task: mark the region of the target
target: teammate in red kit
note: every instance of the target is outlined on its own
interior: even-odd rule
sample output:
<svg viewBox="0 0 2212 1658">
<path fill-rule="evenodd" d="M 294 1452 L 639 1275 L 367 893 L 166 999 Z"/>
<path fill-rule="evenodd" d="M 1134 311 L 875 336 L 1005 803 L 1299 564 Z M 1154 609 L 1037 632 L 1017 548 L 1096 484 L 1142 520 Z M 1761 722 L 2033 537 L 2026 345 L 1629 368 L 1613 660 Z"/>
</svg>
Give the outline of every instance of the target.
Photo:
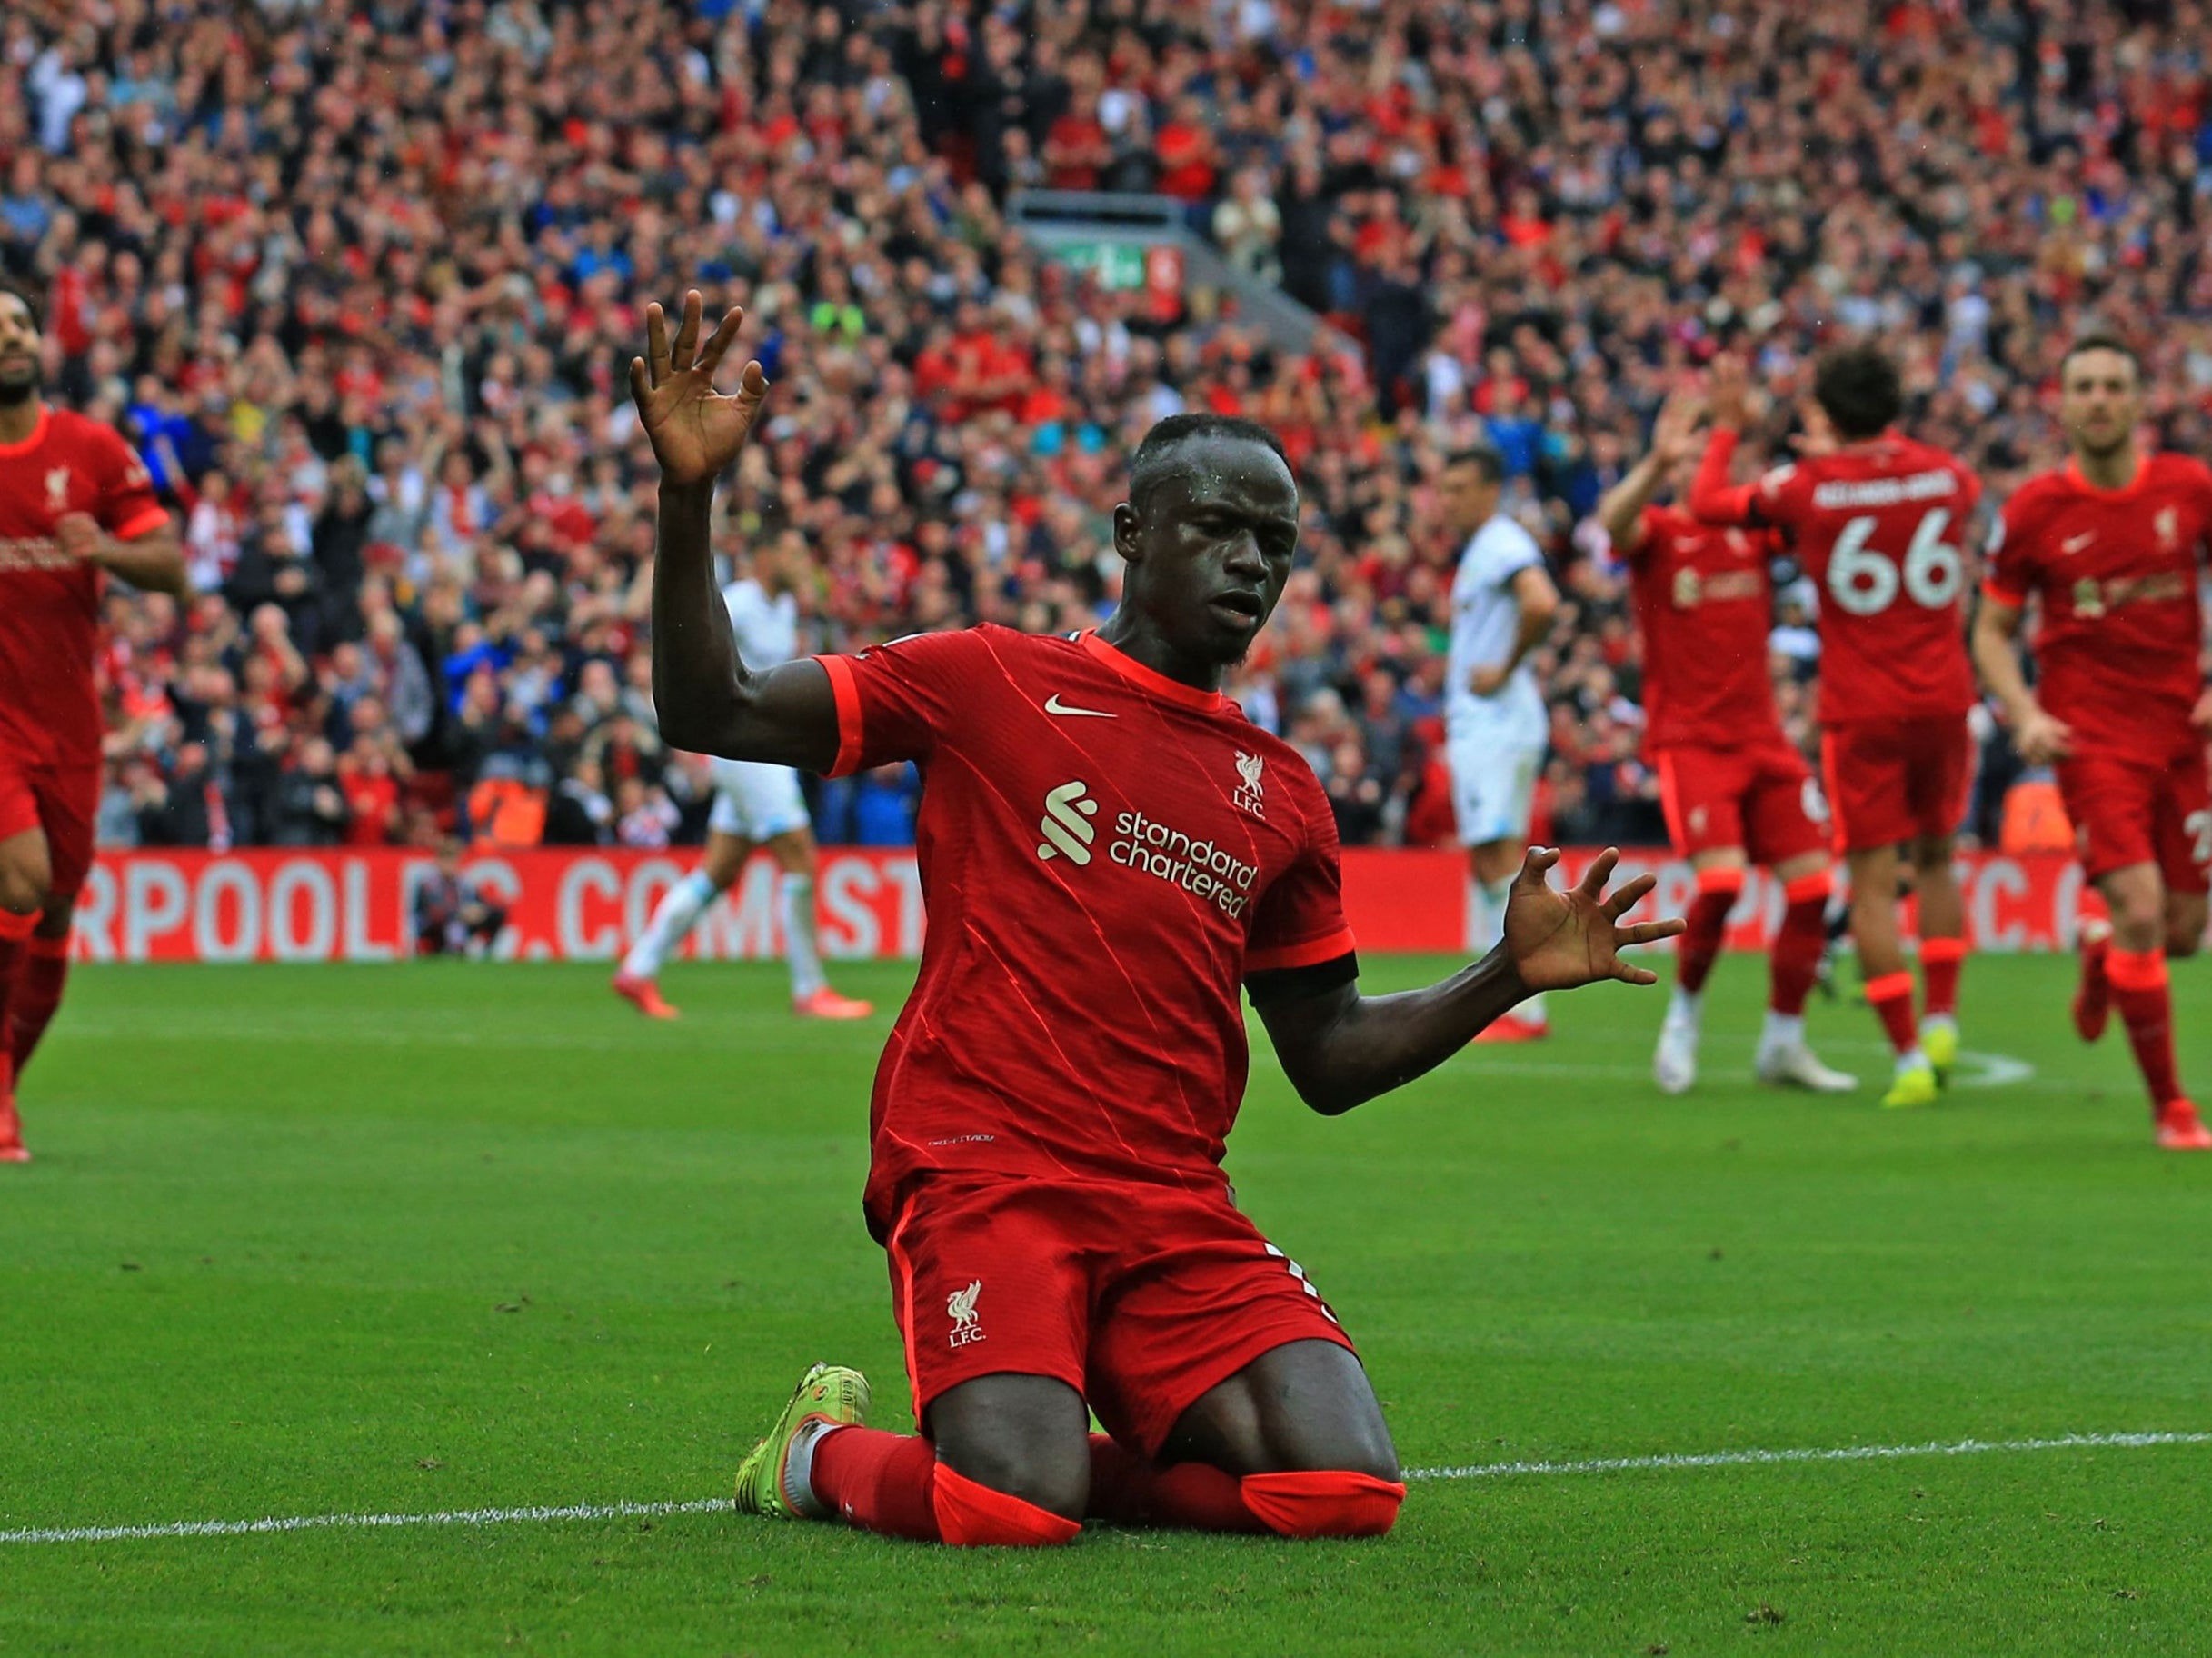
<svg viewBox="0 0 2212 1658">
<path fill-rule="evenodd" d="M 2212 869 L 2212 791 L 2205 747 L 2212 731 L 2212 693 L 2202 684 L 2200 573 L 2212 535 L 2212 471 L 2192 457 L 2140 452 L 2135 438 L 2143 408 L 2138 361 L 2119 338 L 2095 334 L 2072 345 L 2062 364 L 2060 416 L 2073 456 L 2065 467 L 2030 480 L 2009 499 L 1991 534 L 1993 559 L 1972 641 L 1984 682 L 2006 708 L 2023 760 L 2055 766 L 2067 810 L 2079 834 L 2085 872 L 2109 906 L 2109 925 L 2086 930 L 2074 1019 L 2084 1040 L 2096 1041 L 2116 999 L 2156 1115 L 2157 1144 L 2169 1149 L 2212 1150 L 2212 1140 L 2177 1075 L 2167 959 L 2196 954 L 2205 934 Z M 2041 683 L 2028 689 L 2014 643 L 2030 598 L 2041 613 L 2035 645 Z"/>
<path fill-rule="evenodd" d="M 1663 1092 L 1681 1094 L 1695 1084 L 1703 986 L 1721 950 L 1726 924 L 1754 862 L 1770 869 L 1783 888 L 1787 904 L 1771 951 L 1769 1007 L 1753 1064 L 1759 1081 L 1838 1094 L 1856 1088 L 1856 1079 L 1822 1064 L 1805 1044 L 1803 1014 L 1826 944 L 1825 910 L 1833 888 L 1825 834 L 1814 817 L 1818 794 L 1806 764 L 1780 727 L 1768 662 L 1774 604 L 1769 564 L 1779 548 L 1771 531 L 1704 525 L 1679 509 L 1651 504 L 1663 487 L 1686 494 L 1703 404 L 1685 390 L 1669 398 L 1656 419 L 1650 452 L 1600 500 L 1596 515 L 1630 570 L 1637 618 L 1643 638 L 1648 751 L 1653 755 L 1675 854 L 1690 862 L 1698 889 L 1677 959 L 1678 978 L 1654 1058 L 1654 1076 Z"/>
<path fill-rule="evenodd" d="M 1854 345 L 1822 358 L 1802 413 L 1807 444 L 1798 463 L 1773 467 L 1755 484 L 1730 487 L 1728 480 L 1749 398 L 1742 364 L 1729 356 L 1715 361 L 1709 397 L 1714 428 L 1691 489 L 1690 512 L 1705 523 L 1779 530 L 1820 592 L 1822 754 L 1837 842 L 1850 869 L 1852 932 L 1872 1004 L 1897 1054 L 1887 1108 L 1930 1105 L 1958 1054 L 1957 987 L 1965 952 L 1963 897 L 1951 866 L 1953 841 L 1971 789 L 1973 752 L 1966 717 L 1977 698 L 1960 601 L 1966 576 L 1960 542 L 1979 496 L 1979 482 L 1958 458 L 1891 430 L 1903 407 L 1898 367 L 1875 346 Z M 1908 847 L 1916 873 L 1927 1006 L 1917 1027 L 1895 902 L 1900 843 Z"/>
<path fill-rule="evenodd" d="M 1604 894 L 1609 854 L 1569 894 L 1545 884 L 1557 853 L 1530 851 L 1496 952 L 1438 987 L 1376 999 L 1360 996 L 1328 800 L 1297 751 L 1249 724 L 1217 688 L 1280 598 L 1298 536 L 1298 494 L 1278 445 L 1261 427 L 1211 414 L 1172 418 L 1141 446 L 1113 533 L 1127 568 L 1121 608 L 1098 633 L 1048 638 L 986 626 L 752 673 L 737 656 L 708 551 L 712 481 L 739 451 L 768 391 L 757 363 L 727 397 L 711 385 L 742 318 L 732 310 L 702 345 L 700 295 L 688 294 L 672 352 L 660 307 L 649 308 L 649 356 L 632 365 L 633 393 L 663 470 L 653 598 L 654 691 L 667 740 L 691 750 L 837 773 L 911 758 L 925 769 L 916 849 L 930 924 L 919 978 L 878 1069 L 865 1215 L 887 1251 L 920 1436 L 865 1429 L 866 1383 L 854 1371 L 817 1365 L 737 1477 L 740 1509 L 954 1543 L 1065 1543 L 1086 1517 L 1303 1535 L 1374 1534 L 1390 1529 L 1404 1493 L 1388 1428 L 1347 1337 L 1307 1277 L 1235 1210 L 1220 1164 L 1246 1078 L 1240 984 L 1250 992 L 1293 1084 L 1315 1109 L 1335 1114 L 1432 1069 L 1529 993 L 1608 979 L 1655 983 L 1615 952 L 1679 933 L 1679 923 L 1620 924 L 1650 879 Z"/>
<path fill-rule="evenodd" d="M 103 573 L 114 572 L 139 587 L 182 593 L 186 574 L 178 539 L 137 455 L 112 428 L 44 403 L 41 394 L 42 324 L 31 296 L 11 284 L 0 283 L 0 1161 L 26 1162 L 14 1087 L 57 1006 L 65 978 L 71 914 L 90 864 L 101 773 L 104 723 L 92 676 Z"/>
</svg>

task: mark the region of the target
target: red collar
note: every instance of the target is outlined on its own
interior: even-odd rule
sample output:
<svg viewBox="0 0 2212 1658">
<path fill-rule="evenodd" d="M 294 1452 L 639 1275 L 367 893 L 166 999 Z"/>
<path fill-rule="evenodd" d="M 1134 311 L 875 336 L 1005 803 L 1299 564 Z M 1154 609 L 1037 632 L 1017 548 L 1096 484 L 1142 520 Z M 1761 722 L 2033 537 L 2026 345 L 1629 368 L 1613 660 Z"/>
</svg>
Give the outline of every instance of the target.
<svg viewBox="0 0 2212 1658">
<path fill-rule="evenodd" d="M 1130 680 L 1142 691 L 1160 699 L 1193 708 L 1210 711 L 1221 710 L 1228 701 L 1219 691 L 1203 691 L 1173 680 L 1147 666 L 1100 637 L 1095 630 L 1087 630 L 1080 635 L 1080 644 L 1101 662 Z"/>
</svg>

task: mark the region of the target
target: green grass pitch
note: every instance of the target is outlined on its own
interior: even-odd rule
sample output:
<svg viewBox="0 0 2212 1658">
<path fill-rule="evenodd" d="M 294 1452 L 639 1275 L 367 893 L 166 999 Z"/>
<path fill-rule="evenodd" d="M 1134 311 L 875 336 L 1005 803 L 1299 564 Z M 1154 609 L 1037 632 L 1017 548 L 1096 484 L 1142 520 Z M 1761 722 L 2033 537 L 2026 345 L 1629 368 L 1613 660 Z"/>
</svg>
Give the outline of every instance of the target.
<svg viewBox="0 0 2212 1658">
<path fill-rule="evenodd" d="M 733 1466 L 808 1361 L 831 1356 L 870 1371 L 886 1423 L 907 1425 L 882 1260 L 859 1223 L 867 1086 L 888 1017 L 842 1028 L 792 1022 L 775 967 L 687 967 L 668 974 L 682 1022 L 651 1026 L 610 995 L 596 968 L 82 969 L 23 1100 L 38 1163 L 0 1172 L 0 1530 L 696 1501 L 725 1495 Z M 1410 1468 L 2212 1429 L 2212 1158 L 2156 1154 L 2121 1033 L 2083 1050 L 2067 1024 L 2068 961 L 1977 959 L 1967 973 L 1966 1045 L 2014 1077 L 1918 1114 L 1753 1091 L 1746 1074 L 1764 970 L 1730 958 L 1716 979 L 1701 1093 L 1670 1101 L 1647 1077 L 1663 993 L 1609 988 L 1557 999 L 1547 1047 L 1472 1051 L 1401 1094 L 1331 1123 L 1305 1114 L 1261 1051 L 1231 1164 L 1244 1205 L 1320 1284 L 1361 1344 Z M 2212 1443 L 1857 1461 L 1516 1473 L 1420 1481 L 1391 1538 L 1340 1546 L 1096 1530 L 1068 1552 L 967 1555 L 716 1513 L 0 1545 L 0 1653 L 2204 1653 L 2212 1623 Z M 2176 972 L 2185 1070 L 2212 1087 L 2212 965 Z M 1885 1066 L 1864 1010 L 1815 1003 L 1815 1044 L 1869 1079 Z M 842 987 L 895 1002 L 911 970 L 847 967 Z M 1376 960 L 1370 989 L 1421 983 L 1442 961 Z"/>
</svg>

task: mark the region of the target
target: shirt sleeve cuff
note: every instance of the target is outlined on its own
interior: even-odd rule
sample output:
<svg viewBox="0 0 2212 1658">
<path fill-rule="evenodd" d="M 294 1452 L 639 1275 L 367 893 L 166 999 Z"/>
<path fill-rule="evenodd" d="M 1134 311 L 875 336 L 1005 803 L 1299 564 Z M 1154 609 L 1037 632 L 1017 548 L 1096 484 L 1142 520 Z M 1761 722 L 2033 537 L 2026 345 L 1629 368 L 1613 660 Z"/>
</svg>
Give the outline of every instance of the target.
<svg viewBox="0 0 2212 1658">
<path fill-rule="evenodd" d="M 112 532 L 114 538 L 119 541 L 134 540 L 167 526 L 170 522 L 169 513 L 162 506 L 155 505 L 148 507 L 127 521 Z"/>
<path fill-rule="evenodd" d="M 1330 934 L 1303 943 L 1247 952 L 1244 966 L 1246 974 L 1283 970 L 1313 965 L 1355 953 L 1355 938 L 1349 926 L 1343 926 Z"/>
<path fill-rule="evenodd" d="M 2016 609 L 2025 607 L 2027 597 L 2025 594 L 2007 587 L 1994 578 L 1985 580 L 1982 589 L 1983 595 L 1991 600 Z"/>
<path fill-rule="evenodd" d="M 832 778 L 847 776 L 857 769 L 862 753 L 862 704 L 856 679 L 849 661 L 845 657 L 824 654 L 814 658 L 825 671 L 832 689 L 838 728 L 838 749 L 834 763 L 824 775 Z"/>
</svg>

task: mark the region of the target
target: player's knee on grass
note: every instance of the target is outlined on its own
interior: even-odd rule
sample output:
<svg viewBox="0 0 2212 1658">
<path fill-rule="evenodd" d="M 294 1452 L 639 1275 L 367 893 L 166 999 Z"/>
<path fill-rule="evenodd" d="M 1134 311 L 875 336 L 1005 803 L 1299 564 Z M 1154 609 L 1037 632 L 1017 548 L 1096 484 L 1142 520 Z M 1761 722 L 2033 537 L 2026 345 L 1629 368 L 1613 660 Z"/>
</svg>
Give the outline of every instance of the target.
<svg viewBox="0 0 2212 1658">
<path fill-rule="evenodd" d="M 926 1417 L 941 1463 L 966 1482 L 1068 1521 L 1080 1522 L 1088 1502 L 1091 1467 L 1088 1411 L 1081 1395 L 1062 1383 L 1041 1375 L 986 1375 L 952 1388 L 931 1403 Z"/>
</svg>

